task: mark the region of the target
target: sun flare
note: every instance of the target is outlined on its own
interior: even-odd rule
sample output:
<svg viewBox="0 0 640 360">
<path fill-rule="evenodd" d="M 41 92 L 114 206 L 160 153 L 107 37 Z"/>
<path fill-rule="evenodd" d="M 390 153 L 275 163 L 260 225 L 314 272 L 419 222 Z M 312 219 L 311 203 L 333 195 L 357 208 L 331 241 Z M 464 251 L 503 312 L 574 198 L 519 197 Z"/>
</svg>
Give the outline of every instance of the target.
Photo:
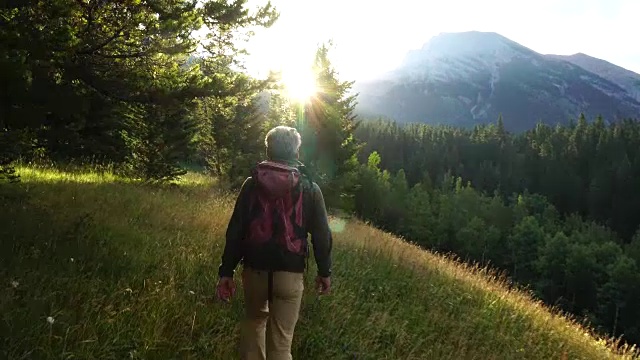
<svg viewBox="0 0 640 360">
<path fill-rule="evenodd" d="M 300 102 L 305 102 L 318 92 L 315 76 L 311 69 L 284 69 L 282 73 L 281 81 L 284 86 L 284 91 L 287 97 L 288 97 L 292 100 Z"/>
</svg>

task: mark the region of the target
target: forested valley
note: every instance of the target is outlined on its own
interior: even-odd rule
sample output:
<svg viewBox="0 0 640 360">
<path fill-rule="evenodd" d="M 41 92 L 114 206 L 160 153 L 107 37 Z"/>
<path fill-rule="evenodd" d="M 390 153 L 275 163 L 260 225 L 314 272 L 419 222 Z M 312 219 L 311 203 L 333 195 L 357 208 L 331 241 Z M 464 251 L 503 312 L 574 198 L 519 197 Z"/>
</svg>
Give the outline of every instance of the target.
<svg viewBox="0 0 640 360">
<path fill-rule="evenodd" d="M 637 342 L 640 295 L 640 240 L 638 204 L 638 186 L 640 182 L 640 123 L 631 120 L 608 124 L 600 117 L 590 122 L 581 116 L 569 126 L 552 128 L 542 124 L 522 134 L 510 134 L 504 131 L 500 118 L 493 124 L 467 129 L 413 124 L 401 125 L 386 121 L 364 122 L 356 129 L 357 138 L 365 143 L 361 156 L 362 162 L 360 188 L 355 195 L 356 212 L 379 226 L 433 250 L 454 254 L 464 260 L 485 264 L 504 271 L 517 282 L 527 287 L 547 303 L 599 326 L 601 331 Z"/>
<path fill-rule="evenodd" d="M 319 46 L 315 59 L 318 93 L 307 103 L 294 103 L 278 93 L 277 73 L 265 80 L 252 78 L 243 71 L 241 42 L 252 35 L 251 29 L 271 26 L 279 16 L 270 4 L 250 12 L 243 1 L 51 1 L 6 2 L 0 10 L 0 179 L 11 182 L 20 180 L 14 170 L 16 164 L 47 164 L 59 167 L 84 166 L 111 171 L 143 182 L 168 183 L 193 170 L 203 171 L 235 190 L 248 174 L 250 167 L 263 157 L 265 132 L 280 123 L 297 127 L 303 136 L 302 160 L 323 190 L 328 206 L 338 212 L 354 215 L 428 249 L 457 255 L 460 259 L 493 267 L 532 291 L 546 303 L 588 321 L 602 333 L 640 344 L 640 211 L 636 210 L 640 199 L 640 124 L 634 120 L 610 122 L 587 113 L 568 126 L 550 127 L 542 124 L 522 134 L 506 133 L 499 118 L 494 124 L 467 129 L 358 118 L 354 112 L 357 95 L 350 92 L 353 82 L 342 80 L 330 60 L 330 46 Z M 207 30 L 203 36 L 194 35 L 205 26 Z"/>
</svg>

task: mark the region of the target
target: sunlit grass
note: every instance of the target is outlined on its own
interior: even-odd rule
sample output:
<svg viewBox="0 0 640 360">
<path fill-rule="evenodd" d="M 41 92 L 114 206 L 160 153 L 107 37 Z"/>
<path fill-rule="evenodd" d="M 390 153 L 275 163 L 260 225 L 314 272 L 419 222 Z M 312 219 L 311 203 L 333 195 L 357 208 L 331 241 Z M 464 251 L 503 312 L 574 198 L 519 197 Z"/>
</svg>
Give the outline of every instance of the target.
<svg viewBox="0 0 640 360">
<path fill-rule="evenodd" d="M 47 166 L 29 166 L 20 165 L 15 168 L 20 177 L 21 181 L 28 182 L 51 183 L 61 182 L 84 183 L 94 183 L 133 182 L 132 180 L 116 175 L 112 172 L 98 169 L 88 170 L 84 169 L 62 170 Z M 214 186 L 214 179 L 210 176 L 197 172 L 190 172 L 178 178 L 174 183 L 186 186 Z"/>
<path fill-rule="evenodd" d="M 213 178 L 209 176 L 202 173 L 190 172 L 185 175 L 180 177 L 177 183 L 181 185 L 196 186 L 213 186 L 215 183 Z"/>
<path fill-rule="evenodd" d="M 109 174 L 64 172 L 20 167 L 23 184 L 0 186 L 0 238 L 0 358 L 56 359 L 60 358 L 139 359 L 158 358 L 235 359 L 239 320 L 242 315 L 242 292 L 227 306 L 213 300 L 217 268 L 223 246 L 227 221 L 235 198 L 230 194 L 216 190 L 210 178 L 192 173 L 178 182 L 178 186 L 158 187 L 129 182 Z M 294 359 L 587 359 L 632 358 L 632 352 L 615 356 L 608 341 L 595 339 L 587 330 L 550 311 L 521 291 L 512 290 L 485 270 L 462 265 L 420 249 L 393 236 L 358 222 L 333 219 L 332 226 L 336 235 L 333 295 L 319 299 L 312 293 L 313 266 L 307 275 L 307 287 L 294 347 Z"/>
<path fill-rule="evenodd" d="M 19 166 L 15 169 L 20 176 L 21 181 L 28 182 L 50 183 L 59 182 L 90 183 L 100 183 L 120 181 L 125 181 L 125 179 L 119 177 L 110 172 L 86 171 L 63 171 L 58 169 L 47 167 Z"/>
</svg>

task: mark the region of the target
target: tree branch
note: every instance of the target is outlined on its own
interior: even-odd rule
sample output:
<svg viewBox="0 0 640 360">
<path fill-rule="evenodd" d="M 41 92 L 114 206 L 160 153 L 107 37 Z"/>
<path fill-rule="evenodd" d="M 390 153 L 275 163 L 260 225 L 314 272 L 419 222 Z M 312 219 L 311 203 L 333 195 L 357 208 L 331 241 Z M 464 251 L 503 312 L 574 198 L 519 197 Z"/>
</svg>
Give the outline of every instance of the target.
<svg viewBox="0 0 640 360">
<path fill-rule="evenodd" d="M 85 29 L 85 33 L 89 33 L 90 29 L 92 28 L 93 22 L 93 14 L 94 6 L 90 6 L 89 8 L 88 6 L 87 25 Z"/>
<path fill-rule="evenodd" d="M 78 54 L 86 55 L 90 55 L 103 48 L 120 36 L 122 32 L 125 28 L 125 26 L 119 28 L 113 35 L 101 43 L 90 49 L 79 51 Z"/>
<path fill-rule="evenodd" d="M 141 52 L 136 53 L 113 54 L 109 55 L 100 53 L 95 54 L 98 56 L 109 59 L 118 59 L 137 58 L 142 57 L 147 53 Z"/>
</svg>

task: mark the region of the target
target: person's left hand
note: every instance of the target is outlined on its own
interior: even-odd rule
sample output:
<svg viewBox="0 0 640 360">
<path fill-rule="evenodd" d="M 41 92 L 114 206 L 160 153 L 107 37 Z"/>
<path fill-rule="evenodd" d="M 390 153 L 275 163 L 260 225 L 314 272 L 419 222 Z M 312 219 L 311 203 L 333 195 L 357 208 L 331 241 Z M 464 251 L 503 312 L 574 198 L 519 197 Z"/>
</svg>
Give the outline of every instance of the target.
<svg viewBox="0 0 640 360">
<path fill-rule="evenodd" d="M 221 277 L 217 285 L 217 290 L 216 292 L 217 296 L 221 301 L 228 302 L 230 301 L 230 298 L 234 296 L 236 288 L 235 283 L 232 277 Z"/>
<path fill-rule="evenodd" d="M 331 278 L 329 277 L 325 277 L 317 276 L 315 283 L 316 283 L 316 289 L 320 295 L 326 295 L 330 293 L 331 289 Z"/>
</svg>

